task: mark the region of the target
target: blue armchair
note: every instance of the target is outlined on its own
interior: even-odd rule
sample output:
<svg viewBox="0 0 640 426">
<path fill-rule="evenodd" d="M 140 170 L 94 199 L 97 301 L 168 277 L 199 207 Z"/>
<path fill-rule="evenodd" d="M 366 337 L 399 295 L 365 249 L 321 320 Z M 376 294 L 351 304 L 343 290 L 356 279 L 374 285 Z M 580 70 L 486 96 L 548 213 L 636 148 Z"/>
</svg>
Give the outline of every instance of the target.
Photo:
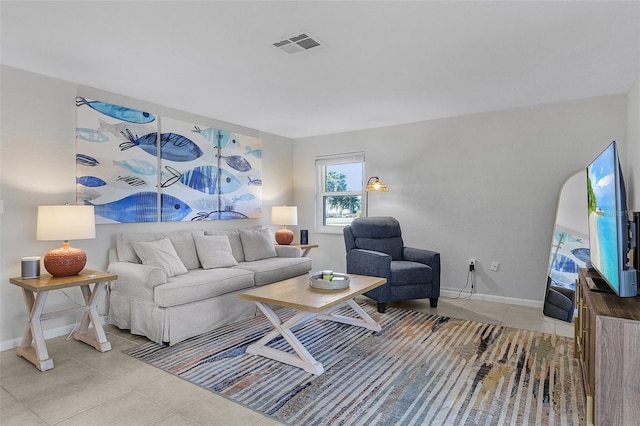
<svg viewBox="0 0 640 426">
<path fill-rule="evenodd" d="M 347 273 L 372 276 L 385 277 L 388 283 L 364 294 L 376 301 L 378 312 L 385 313 L 387 302 L 426 298 L 430 298 L 430 307 L 437 307 L 438 298 L 440 294 L 440 254 L 434 251 L 405 247 L 402 237 L 400 226 L 396 219 L 391 217 L 368 217 L 354 219 L 351 225 L 345 227 L 343 231 L 346 248 Z"/>
</svg>

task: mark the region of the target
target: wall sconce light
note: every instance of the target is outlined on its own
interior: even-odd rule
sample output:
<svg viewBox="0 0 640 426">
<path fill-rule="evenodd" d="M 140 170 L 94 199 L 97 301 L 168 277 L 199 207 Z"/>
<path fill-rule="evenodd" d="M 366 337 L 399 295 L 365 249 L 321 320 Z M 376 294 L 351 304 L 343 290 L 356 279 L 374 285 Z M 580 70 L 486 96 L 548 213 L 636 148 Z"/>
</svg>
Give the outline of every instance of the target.
<svg viewBox="0 0 640 426">
<path fill-rule="evenodd" d="M 368 217 L 369 211 L 368 206 L 369 192 L 388 192 L 389 188 L 387 184 L 379 180 L 380 179 L 376 176 L 369 178 L 367 184 L 365 188 L 365 217 Z"/>
<path fill-rule="evenodd" d="M 271 212 L 271 224 L 276 225 L 282 225 L 282 228 L 275 232 L 275 240 L 280 245 L 290 245 L 294 238 L 294 232 L 286 228 L 286 225 L 297 225 L 297 206 L 273 206 Z"/>
<path fill-rule="evenodd" d="M 44 267 L 52 276 L 63 277 L 76 275 L 83 270 L 87 259 L 84 250 L 70 247 L 69 240 L 96 238 L 94 206 L 67 205 L 57 206 L 38 206 L 37 221 L 37 240 L 63 240 L 62 247 L 48 251 L 44 258 Z"/>
</svg>

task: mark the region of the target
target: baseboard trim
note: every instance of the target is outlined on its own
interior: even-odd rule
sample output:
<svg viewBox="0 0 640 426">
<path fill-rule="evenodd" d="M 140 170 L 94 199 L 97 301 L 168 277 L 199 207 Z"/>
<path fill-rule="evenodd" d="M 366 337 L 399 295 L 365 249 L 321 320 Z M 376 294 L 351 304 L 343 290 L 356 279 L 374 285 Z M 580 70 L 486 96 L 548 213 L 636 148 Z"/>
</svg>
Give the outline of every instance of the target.
<svg viewBox="0 0 640 426">
<path fill-rule="evenodd" d="M 509 304 L 543 309 L 543 301 L 537 301 L 526 299 L 513 298 L 475 293 L 471 295 L 467 292 L 460 293 L 460 290 L 451 290 L 441 289 L 441 296 L 451 298 L 467 298 L 473 300 L 479 300 L 492 302 Z"/>
<path fill-rule="evenodd" d="M 75 328 L 79 326 L 79 323 L 75 323 L 51 329 L 44 330 L 44 336 L 45 340 L 70 334 Z M 0 351 L 4 351 L 16 348 L 22 343 L 22 337 L 17 338 L 0 342 Z M 102 325 L 108 324 L 108 320 L 107 316 L 100 316 L 101 321 Z"/>
</svg>

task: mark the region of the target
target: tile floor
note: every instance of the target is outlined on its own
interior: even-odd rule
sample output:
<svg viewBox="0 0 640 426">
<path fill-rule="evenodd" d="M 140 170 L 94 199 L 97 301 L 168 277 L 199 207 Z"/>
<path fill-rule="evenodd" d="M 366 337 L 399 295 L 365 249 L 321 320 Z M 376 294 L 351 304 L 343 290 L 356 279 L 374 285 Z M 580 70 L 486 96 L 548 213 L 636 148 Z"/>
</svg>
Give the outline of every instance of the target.
<svg viewBox="0 0 640 426">
<path fill-rule="evenodd" d="M 125 355 L 121 351 L 147 341 L 143 337 L 135 336 L 108 325 L 105 329 L 113 349 L 105 353 L 98 352 L 83 343 L 59 337 L 47 341 L 47 347 L 55 365 L 53 370 L 42 373 L 30 363 L 16 355 L 14 350 L 0 352 L 0 424 L 5 425 L 259 425 L 278 425 L 278 422 Z M 453 299 L 440 297 L 438 309 L 430 309 L 428 301 L 410 301 L 389 305 L 476 321 L 534 330 L 569 337 L 573 336 L 573 325 L 544 317 L 540 309 L 468 299 Z M 363 296 L 359 301 L 373 302 Z"/>
</svg>

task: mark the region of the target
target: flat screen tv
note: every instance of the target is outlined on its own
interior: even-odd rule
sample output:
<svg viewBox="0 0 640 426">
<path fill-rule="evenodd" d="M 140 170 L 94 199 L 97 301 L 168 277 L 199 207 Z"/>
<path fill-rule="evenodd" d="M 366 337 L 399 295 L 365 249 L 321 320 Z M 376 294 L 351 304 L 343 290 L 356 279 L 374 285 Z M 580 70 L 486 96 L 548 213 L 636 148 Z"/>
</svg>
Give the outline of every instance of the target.
<svg viewBox="0 0 640 426">
<path fill-rule="evenodd" d="M 617 146 L 615 140 L 587 166 L 588 221 L 590 252 L 590 262 L 600 275 L 607 288 L 620 297 L 632 297 L 637 295 L 638 276 L 637 271 L 629 266 L 629 255 L 632 240 L 626 198 L 626 192 L 619 161 Z"/>
</svg>

